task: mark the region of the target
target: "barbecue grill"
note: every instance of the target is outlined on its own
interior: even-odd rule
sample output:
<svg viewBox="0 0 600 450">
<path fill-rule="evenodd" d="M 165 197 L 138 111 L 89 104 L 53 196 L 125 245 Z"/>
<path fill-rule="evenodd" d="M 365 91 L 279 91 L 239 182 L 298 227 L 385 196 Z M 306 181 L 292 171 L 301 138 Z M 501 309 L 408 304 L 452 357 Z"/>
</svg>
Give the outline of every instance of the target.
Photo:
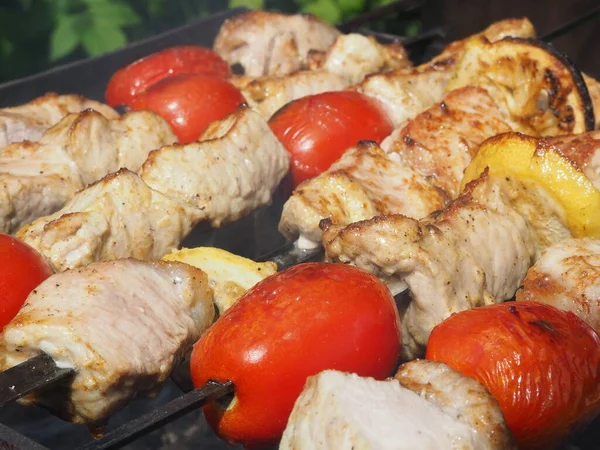
<svg viewBox="0 0 600 450">
<path fill-rule="evenodd" d="M 218 440 L 212 433 L 203 419 L 199 407 L 205 402 L 231 391 L 231 385 L 215 383 L 200 391 L 193 391 L 185 380 L 178 379 L 176 383 L 170 380 L 155 399 L 137 400 L 113 417 L 102 439 L 92 440 L 86 427 L 66 423 L 37 408 L 24 408 L 12 403 L 0 410 L 0 449 L 40 450 L 50 448 L 91 450 L 123 448 L 144 449 L 190 448 L 227 449 L 235 448 Z M 210 47 L 223 21 L 246 10 L 238 8 L 206 18 L 194 21 L 184 26 L 109 54 L 59 67 L 43 73 L 0 85 L 0 105 L 8 105 L 24 103 L 49 91 L 80 94 L 96 100 L 102 100 L 106 83 L 114 71 L 140 57 L 174 45 L 193 44 Z M 182 244 L 187 247 L 204 246 L 218 247 L 258 260 L 279 255 L 278 263 L 286 265 L 296 262 L 296 255 L 281 257 L 286 241 L 276 230 L 284 201 L 291 191 L 290 179 L 285 179 L 276 193 L 271 205 L 260 209 L 251 215 L 219 230 L 196 229 Z M 405 38 L 369 30 L 368 25 L 374 21 L 391 15 L 406 14 L 417 17 L 425 11 L 424 0 L 405 0 L 398 1 L 358 16 L 338 27 L 344 32 L 359 32 L 372 35 L 382 42 L 403 41 L 414 63 L 424 62 L 439 52 L 446 42 L 447 28 L 443 23 L 426 23 L 426 29 L 416 37 Z M 573 18 L 541 37 L 547 42 L 571 32 L 586 23 L 600 18 L 600 4 L 580 16 Z M 600 449 L 600 420 L 596 420 L 585 433 L 575 439 L 569 449 Z"/>
</svg>

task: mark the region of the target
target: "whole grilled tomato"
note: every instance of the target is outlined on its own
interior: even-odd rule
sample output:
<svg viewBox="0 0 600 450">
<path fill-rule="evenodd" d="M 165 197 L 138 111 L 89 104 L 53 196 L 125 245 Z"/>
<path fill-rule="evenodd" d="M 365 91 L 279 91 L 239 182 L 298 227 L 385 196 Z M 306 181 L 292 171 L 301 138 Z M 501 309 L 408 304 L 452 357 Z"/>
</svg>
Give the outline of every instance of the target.
<svg viewBox="0 0 600 450">
<path fill-rule="evenodd" d="M 231 76 L 230 66 L 217 54 L 208 48 L 196 46 L 179 46 L 166 49 L 140 59 L 117 71 L 109 81 L 105 95 L 107 104 L 113 107 L 120 105 L 125 105 L 129 106 L 135 97 L 163 79 L 182 74 L 199 74 L 212 75 L 224 78 Z"/>
<path fill-rule="evenodd" d="M 370 140 L 379 143 L 393 131 L 393 123 L 378 101 L 363 94 L 351 91 L 339 91 L 307 96 L 289 103 L 273 115 L 269 122 L 271 129 L 291 155 L 291 171 L 295 185 L 315 176 L 328 169 L 346 150 L 362 140 Z"/>
<path fill-rule="evenodd" d="M 381 379 L 390 375 L 396 367 L 401 347 L 400 321 L 393 297 L 385 285 L 375 277 L 355 267 L 337 264 L 309 263 L 299 265 L 274 275 L 258 283 L 223 314 L 195 345 L 191 359 L 191 371 L 194 385 L 199 388 L 209 380 L 224 381 L 231 380 L 235 386 L 235 395 L 228 407 L 216 402 L 205 406 L 204 411 L 209 422 L 221 437 L 232 442 L 241 442 L 247 447 L 255 448 L 274 444 L 280 439 L 294 404 L 303 388 L 307 377 L 330 368 Z"/>
<path fill-rule="evenodd" d="M 508 303 L 478 308 L 454 314 L 433 329 L 428 342 L 426 358 L 443 362 L 455 369 L 482 382 L 498 400 L 508 425 L 521 448 L 551 449 L 555 447 L 573 430 L 586 424 L 600 413 L 600 338 L 590 326 L 570 312 L 562 311 L 548 305 L 533 302 Z"/>
</svg>

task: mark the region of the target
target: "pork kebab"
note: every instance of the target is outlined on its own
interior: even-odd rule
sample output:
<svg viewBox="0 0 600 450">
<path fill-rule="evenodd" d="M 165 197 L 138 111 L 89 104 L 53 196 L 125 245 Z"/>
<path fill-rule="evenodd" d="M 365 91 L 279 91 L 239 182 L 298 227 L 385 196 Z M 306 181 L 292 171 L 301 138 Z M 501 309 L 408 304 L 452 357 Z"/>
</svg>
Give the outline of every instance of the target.
<svg viewBox="0 0 600 450">
<path fill-rule="evenodd" d="M 349 149 L 324 173 L 299 185 L 284 206 L 279 229 L 290 240 L 300 239 L 300 245 L 318 246 L 321 235 L 319 221 L 328 217 L 336 224 L 345 225 L 381 214 L 400 214 L 420 218 L 441 208 L 458 195 L 463 172 L 483 141 L 497 134 L 512 130 L 540 136 L 582 133 L 594 129 L 593 107 L 582 77 L 565 57 L 539 43 L 510 38 L 492 43 L 478 38 L 466 45 L 466 49 L 446 87 L 449 91 L 441 101 L 402 124 L 379 146 L 374 143 L 360 143 Z M 276 115 L 271 121 L 276 123 L 279 119 Z"/>
</svg>

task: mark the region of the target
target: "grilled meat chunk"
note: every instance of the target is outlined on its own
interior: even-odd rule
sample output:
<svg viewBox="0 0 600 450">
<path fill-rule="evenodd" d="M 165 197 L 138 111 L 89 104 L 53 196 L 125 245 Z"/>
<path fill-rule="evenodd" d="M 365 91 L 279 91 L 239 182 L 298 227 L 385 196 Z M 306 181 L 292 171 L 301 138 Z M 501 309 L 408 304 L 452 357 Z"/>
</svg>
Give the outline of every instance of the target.
<svg viewBox="0 0 600 450">
<path fill-rule="evenodd" d="M 0 149 L 0 232 L 12 233 L 25 224 L 39 217 L 53 213 L 62 207 L 77 191 L 122 167 L 138 170 L 150 151 L 160 146 L 172 143 L 176 139 L 168 124 L 156 114 L 146 111 L 128 113 L 118 119 L 109 120 L 94 110 L 87 110 L 78 114 L 70 114 L 46 132 L 38 142 L 28 142 L 14 143 Z"/>
<path fill-rule="evenodd" d="M 244 96 L 252 107 L 256 109 L 267 119 L 283 106 L 288 103 L 299 98 L 324 92 L 341 90 L 359 82 L 368 74 L 400 67 L 408 67 L 410 63 L 403 48 L 399 45 L 384 46 L 378 43 L 374 38 L 356 34 L 341 35 L 326 53 L 311 54 L 309 63 L 310 70 L 301 70 L 285 76 L 267 76 L 259 78 L 246 85 L 243 91 Z"/>
<path fill-rule="evenodd" d="M 326 51 L 341 33 L 335 28 L 329 25 L 312 15 L 289 15 L 260 11 L 252 11 L 227 20 L 222 26 L 217 36 L 213 47 L 216 52 L 231 65 L 240 65 L 244 70 L 245 75 L 256 77 L 267 75 L 283 76 L 301 69 L 306 63 L 310 50 Z"/>
<path fill-rule="evenodd" d="M 464 51 L 466 43 L 471 39 L 484 35 L 492 43 L 507 36 L 524 37 L 534 37 L 535 33 L 532 24 L 526 19 L 507 19 L 493 24 L 481 33 L 469 37 L 463 40 L 452 43 L 445 48 L 442 53 L 431 61 L 411 69 L 397 69 L 390 72 L 370 75 L 353 89 L 376 98 L 385 106 L 395 126 L 399 127 L 405 122 L 432 105 L 441 101 L 447 92 L 446 86 L 455 73 L 457 62 Z"/>
<path fill-rule="evenodd" d="M 280 449 L 297 449 L 301 448 L 346 450 L 459 449 L 508 449 L 515 448 L 498 404 L 485 387 L 475 380 L 464 376 L 441 363 L 426 361 L 414 361 L 401 367 L 395 379 L 381 381 L 336 371 L 325 371 L 308 379 L 303 391 L 296 402 L 281 441 Z M 418 378 L 427 381 L 422 384 Z"/>
<path fill-rule="evenodd" d="M 215 318 L 207 276 L 200 270 L 185 264 L 174 262 L 143 262 L 131 259 L 117 261 L 99 262 L 83 268 L 53 275 L 34 290 L 15 319 L 5 327 L 0 338 L 2 353 L 0 366 L 5 370 L 43 352 L 51 356 L 60 368 L 75 368 L 76 375 L 64 385 L 38 392 L 20 400 L 21 403 L 42 405 L 67 420 L 77 423 L 99 424 L 132 399 L 140 395 L 153 395 Z"/>
<path fill-rule="evenodd" d="M 203 215 L 201 210 L 182 201 L 168 197 L 149 187 L 134 172 L 124 169 L 106 177 L 76 194 L 62 209 L 52 215 L 40 218 L 20 229 L 17 236 L 44 255 L 52 264 L 56 271 L 77 268 L 102 259 L 109 260 L 130 257 L 146 260 L 160 258 L 173 248 L 177 247 Z"/>
<path fill-rule="evenodd" d="M 367 219 L 379 214 L 389 214 L 400 212 L 413 217 L 423 217 L 432 211 L 443 207 L 446 201 L 445 194 L 409 166 L 402 161 L 387 154 L 374 142 L 359 142 L 356 147 L 350 149 L 324 173 L 301 184 L 294 192 L 291 198 L 285 203 L 279 225 L 279 231 L 291 240 L 301 237 L 303 241 L 319 242 L 321 238 L 320 221 L 324 218 L 331 218 L 335 224 L 346 224 Z"/>
<path fill-rule="evenodd" d="M 434 213 L 420 221 L 399 215 L 381 216 L 344 227 L 323 223 L 323 242 L 328 259 L 337 262 L 350 263 L 378 275 L 397 293 L 407 287 L 411 290 L 401 310 L 403 333 L 403 357 L 409 359 L 423 355 L 430 331 L 452 313 L 512 298 L 538 253 L 537 242 L 528 222 L 512 208 L 503 195 L 501 189 L 485 176 L 469 184 L 463 193 L 445 209 Z"/>
<path fill-rule="evenodd" d="M 65 116 L 71 113 L 76 113 L 88 109 L 94 109 L 108 119 L 118 119 L 118 113 L 107 105 L 76 95 L 61 95 L 50 93 L 22 105 L 0 109 L 0 148 L 14 142 L 29 141 L 38 141 L 46 130 L 57 123 Z"/>
<path fill-rule="evenodd" d="M 587 238 L 563 240 L 545 249 L 536 263 L 529 271 L 516 296 L 517 301 L 535 301 L 549 304 L 560 309 L 573 312 L 600 333 L 600 240 Z"/>
<path fill-rule="evenodd" d="M 417 172 L 431 180 L 433 184 L 444 191 L 452 199 L 458 195 L 464 171 L 482 142 L 491 136 L 510 131 L 508 124 L 503 120 L 499 110 L 485 90 L 472 87 L 467 87 L 450 92 L 443 100 L 407 123 L 403 128 L 395 130 L 382 144 L 382 148 L 389 154 L 395 153 L 404 162 Z"/>
<path fill-rule="evenodd" d="M 508 126 L 503 122 L 497 109 L 484 90 L 468 87 L 450 93 L 443 101 L 420 114 L 400 129 L 395 130 L 382 144 L 383 151 L 373 144 L 362 144 L 350 150 L 327 171 L 315 178 L 307 181 L 299 186 L 284 206 L 279 228 L 286 237 L 293 239 L 301 236 L 317 243 L 320 239 L 319 221 L 327 217 L 337 224 L 345 225 L 381 214 L 401 214 L 411 217 L 420 218 L 444 206 L 446 201 L 458 195 L 462 173 L 480 144 L 488 137 L 509 130 Z"/>
<path fill-rule="evenodd" d="M 600 130 L 576 135 L 568 135 L 546 138 L 544 141 L 560 150 L 566 157 L 580 168 L 598 190 L 600 187 Z"/>
<path fill-rule="evenodd" d="M 244 106 L 225 119 L 211 124 L 201 137 L 199 142 L 183 145 L 166 146 L 151 153 L 140 171 L 140 176 L 151 187 L 169 196 L 185 201 L 202 211 L 202 219 L 210 222 L 215 227 L 236 220 L 270 201 L 273 192 L 288 171 L 289 163 L 289 155 L 272 132 L 264 119 L 257 113 Z"/>
</svg>

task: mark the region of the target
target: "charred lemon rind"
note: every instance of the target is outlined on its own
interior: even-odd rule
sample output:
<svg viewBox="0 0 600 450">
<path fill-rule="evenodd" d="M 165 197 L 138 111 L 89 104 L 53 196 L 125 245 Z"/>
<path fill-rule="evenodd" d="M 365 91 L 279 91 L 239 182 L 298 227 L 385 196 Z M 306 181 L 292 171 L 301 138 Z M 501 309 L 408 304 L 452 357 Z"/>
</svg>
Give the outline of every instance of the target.
<svg viewBox="0 0 600 450">
<path fill-rule="evenodd" d="M 595 121 L 592 101 L 582 74 L 567 57 L 551 45 L 531 38 L 520 38 L 510 37 L 491 43 L 482 36 L 468 42 L 464 53 L 457 65 L 457 69 L 446 89 L 451 90 L 470 85 L 474 85 L 486 89 L 503 111 L 507 120 L 515 130 L 538 136 L 580 133 L 594 129 Z"/>
<path fill-rule="evenodd" d="M 466 170 L 463 182 L 463 186 L 481 175 L 487 168 L 491 179 L 502 182 L 515 179 L 526 185 L 532 185 L 542 189 L 541 195 L 549 195 L 560 207 L 560 211 L 556 211 L 574 237 L 591 237 L 600 238 L 600 193 L 578 166 L 567 158 L 562 152 L 545 141 L 518 133 L 506 133 L 489 139 L 482 144 L 478 153 Z"/>
</svg>

